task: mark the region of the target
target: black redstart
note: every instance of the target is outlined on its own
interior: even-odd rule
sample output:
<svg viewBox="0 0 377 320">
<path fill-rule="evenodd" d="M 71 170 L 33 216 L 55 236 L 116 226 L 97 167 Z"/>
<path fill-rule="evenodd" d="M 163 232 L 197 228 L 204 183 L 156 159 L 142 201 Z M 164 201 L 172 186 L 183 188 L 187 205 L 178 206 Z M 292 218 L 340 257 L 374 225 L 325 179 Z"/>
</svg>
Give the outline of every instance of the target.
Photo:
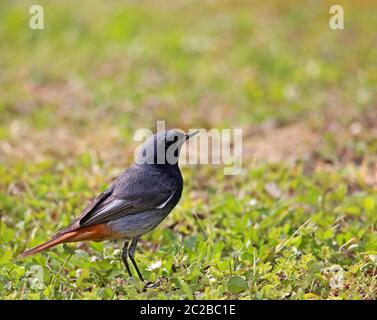
<svg viewBox="0 0 377 320">
<path fill-rule="evenodd" d="M 26 257 L 50 248 L 62 243 L 88 240 L 97 241 L 121 239 L 125 239 L 122 254 L 122 258 L 129 275 L 132 276 L 128 262 L 129 257 L 137 272 L 140 279 L 144 280 L 134 259 L 135 250 L 140 236 L 154 229 L 172 210 L 176 206 L 180 199 L 183 187 L 183 181 L 178 164 L 179 153 L 184 142 L 197 133 L 185 134 L 181 131 L 173 129 L 168 131 L 162 131 L 148 138 L 142 145 L 134 163 L 123 173 L 103 192 L 96 197 L 83 212 L 83 213 L 68 226 L 57 233 L 48 241 L 32 249 L 26 251 L 19 257 Z M 127 245 L 131 239 L 131 246 Z"/>
</svg>

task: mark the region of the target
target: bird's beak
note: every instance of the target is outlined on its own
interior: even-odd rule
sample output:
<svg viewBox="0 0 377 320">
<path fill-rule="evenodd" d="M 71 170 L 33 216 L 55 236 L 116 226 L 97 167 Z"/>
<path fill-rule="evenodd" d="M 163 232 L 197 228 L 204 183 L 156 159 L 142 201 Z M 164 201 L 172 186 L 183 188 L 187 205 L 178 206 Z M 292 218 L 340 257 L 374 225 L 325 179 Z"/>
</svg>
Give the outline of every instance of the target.
<svg viewBox="0 0 377 320">
<path fill-rule="evenodd" d="M 196 131 L 192 133 L 189 133 L 185 135 L 186 139 L 187 140 L 199 133 L 199 130 Z"/>
</svg>

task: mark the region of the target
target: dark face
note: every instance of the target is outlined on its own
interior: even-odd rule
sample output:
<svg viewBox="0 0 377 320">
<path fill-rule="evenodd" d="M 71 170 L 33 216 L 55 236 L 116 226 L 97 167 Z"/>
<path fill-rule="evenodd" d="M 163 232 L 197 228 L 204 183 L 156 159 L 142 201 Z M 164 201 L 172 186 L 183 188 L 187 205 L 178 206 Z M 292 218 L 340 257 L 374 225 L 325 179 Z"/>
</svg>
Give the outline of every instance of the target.
<svg viewBox="0 0 377 320">
<path fill-rule="evenodd" d="M 138 163 L 146 163 L 156 165 L 172 165 L 174 166 L 178 164 L 179 157 L 180 151 L 182 146 L 186 140 L 186 136 L 183 132 L 179 130 L 173 129 L 174 130 L 164 131 L 160 132 L 149 138 L 145 141 L 139 154 L 136 161 Z"/>
<path fill-rule="evenodd" d="M 165 155 L 169 153 L 169 149 L 171 148 L 174 160 L 179 158 L 180 147 L 177 143 L 179 139 L 178 136 L 174 136 L 172 141 L 170 141 L 165 138 Z M 182 142 L 181 147 L 183 144 Z"/>
</svg>

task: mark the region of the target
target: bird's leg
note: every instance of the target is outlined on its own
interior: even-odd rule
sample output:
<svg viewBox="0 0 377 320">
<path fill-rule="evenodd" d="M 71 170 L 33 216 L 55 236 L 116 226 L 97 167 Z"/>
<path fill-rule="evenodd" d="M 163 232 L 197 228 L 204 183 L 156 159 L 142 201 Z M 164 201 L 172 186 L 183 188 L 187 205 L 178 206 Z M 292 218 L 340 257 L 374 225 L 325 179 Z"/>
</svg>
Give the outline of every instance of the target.
<svg viewBox="0 0 377 320">
<path fill-rule="evenodd" d="M 128 255 L 136 270 L 139 277 L 143 282 L 144 280 L 144 279 L 134 259 L 134 255 L 139 238 L 134 238 L 132 241 L 130 246 L 129 249 Z"/>
<path fill-rule="evenodd" d="M 130 268 L 128 262 L 128 246 L 129 242 L 125 240 L 123 248 L 122 255 L 121 255 L 126 268 L 128 273 L 129 273 L 129 276 L 132 277 L 132 272 L 131 274 Z"/>
</svg>

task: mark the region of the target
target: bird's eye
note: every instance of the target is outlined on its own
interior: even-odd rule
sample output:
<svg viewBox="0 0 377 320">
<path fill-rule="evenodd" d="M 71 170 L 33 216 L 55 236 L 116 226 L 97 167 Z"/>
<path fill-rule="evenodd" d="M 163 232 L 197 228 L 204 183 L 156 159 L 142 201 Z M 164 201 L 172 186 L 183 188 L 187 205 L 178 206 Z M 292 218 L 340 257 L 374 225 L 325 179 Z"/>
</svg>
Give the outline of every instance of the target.
<svg viewBox="0 0 377 320">
<path fill-rule="evenodd" d="M 178 137 L 176 136 L 174 136 L 174 139 L 165 140 L 165 146 L 168 147 L 172 145 L 174 143 L 178 141 Z"/>
</svg>

